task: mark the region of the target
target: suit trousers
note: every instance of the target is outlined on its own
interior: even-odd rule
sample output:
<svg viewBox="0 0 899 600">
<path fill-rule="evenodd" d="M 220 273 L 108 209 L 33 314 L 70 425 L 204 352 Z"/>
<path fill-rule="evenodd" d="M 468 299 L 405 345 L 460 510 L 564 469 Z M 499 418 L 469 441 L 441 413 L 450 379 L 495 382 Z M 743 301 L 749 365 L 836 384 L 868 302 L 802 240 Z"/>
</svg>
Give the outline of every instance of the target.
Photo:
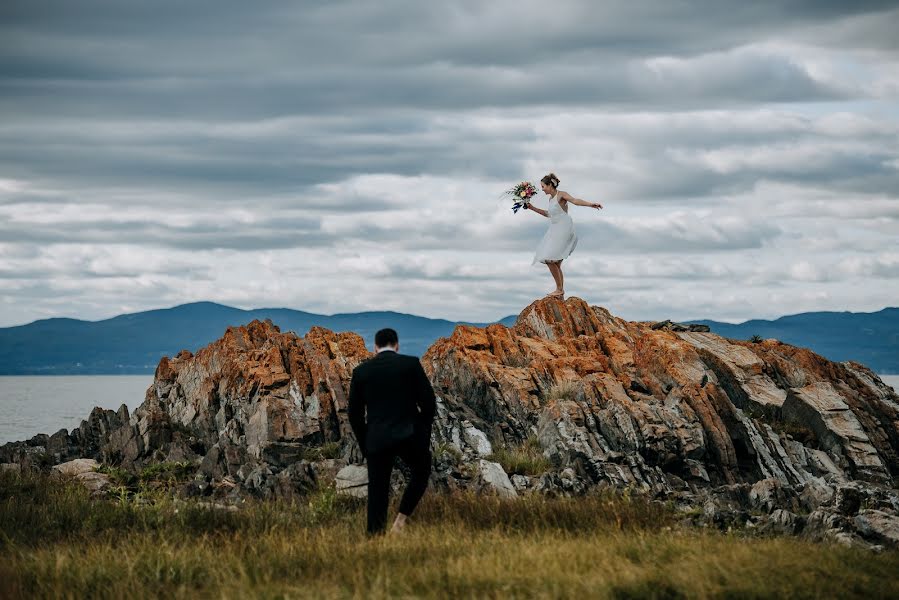
<svg viewBox="0 0 899 600">
<path fill-rule="evenodd" d="M 369 453 L 367 458 L 369 479 L 368 490 L 367 530 L 369 535 L 380 533 L 386 529 L 387 514 L 390 490 L 390 481 L 396 457 L 400 457 L 411 470 L 411 479 L 407 484 L 400 503 L 399 511 L 405 515 L 411 515 L 426 490 L 431 470 L 430 436 L 426 437 L 417 433 L 380 451 Z"/>
</svg>

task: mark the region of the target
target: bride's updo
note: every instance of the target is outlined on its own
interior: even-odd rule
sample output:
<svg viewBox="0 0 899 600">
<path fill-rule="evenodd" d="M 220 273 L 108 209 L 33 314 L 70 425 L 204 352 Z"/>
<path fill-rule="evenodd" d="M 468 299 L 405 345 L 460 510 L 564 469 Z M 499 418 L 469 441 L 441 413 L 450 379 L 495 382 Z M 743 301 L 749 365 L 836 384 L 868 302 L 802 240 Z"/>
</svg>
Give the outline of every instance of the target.
<svg viewBox="0 0 899 600">
<path fill-rule="evenodd" d="M 560 181 L 558 177 L 554 173 L 550 173 L 542 178 L 541 180 L 544 184 L 549 185 L 556 189 L 559 187 Z"/>
</svg>

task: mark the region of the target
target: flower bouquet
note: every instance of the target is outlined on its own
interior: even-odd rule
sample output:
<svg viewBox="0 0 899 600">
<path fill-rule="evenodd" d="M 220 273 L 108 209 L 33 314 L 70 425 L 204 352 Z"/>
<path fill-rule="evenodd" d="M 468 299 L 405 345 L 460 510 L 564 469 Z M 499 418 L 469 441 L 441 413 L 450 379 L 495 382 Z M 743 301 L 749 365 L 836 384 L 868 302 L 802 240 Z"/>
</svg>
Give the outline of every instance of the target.
<svg viewBox="0 0 899 600">
<path fill-rule="evenodd" d="M 534 185 L 528 181 L 524 181 L 504 192 L 509 195 L 514 197 L 514 201 L 512 209 L 515 214 L 520 209 L 528 205 L 530 201 L 537 193 Z"/>
</svg>

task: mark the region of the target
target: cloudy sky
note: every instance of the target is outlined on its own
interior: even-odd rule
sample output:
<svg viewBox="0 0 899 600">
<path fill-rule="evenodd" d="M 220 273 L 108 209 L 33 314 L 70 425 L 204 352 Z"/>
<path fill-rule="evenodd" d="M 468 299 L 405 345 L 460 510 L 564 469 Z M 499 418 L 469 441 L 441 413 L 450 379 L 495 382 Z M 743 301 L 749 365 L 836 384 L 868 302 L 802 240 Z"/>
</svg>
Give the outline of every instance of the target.
<svg viewBox="0 0 899 600">
<path fill-rule="evenodd" d="M 58 315 L 92 320 L 205 299 L 243 308 L 286 307 L 324 313 L 385 309 L 456 320 L 493 320 L 516 312 L 554 287 L 549 272 L 530 263 L 548 222 L 531 212 L 514 215 L 499 194 L 509 185 L 554 171 L 573 196 L 604 204 L 603 211 L 571 206 L 580 244 L 564 265 L 567 291 L 627 319 L 715 319 L 735 322 L 815 310 L 874 311 L 899 304 L 899 12 L 897 2 L 766 1 L 482 1 L 163 2 L 7 0 L 0 5 L 0 327 Z"/>
</svg>

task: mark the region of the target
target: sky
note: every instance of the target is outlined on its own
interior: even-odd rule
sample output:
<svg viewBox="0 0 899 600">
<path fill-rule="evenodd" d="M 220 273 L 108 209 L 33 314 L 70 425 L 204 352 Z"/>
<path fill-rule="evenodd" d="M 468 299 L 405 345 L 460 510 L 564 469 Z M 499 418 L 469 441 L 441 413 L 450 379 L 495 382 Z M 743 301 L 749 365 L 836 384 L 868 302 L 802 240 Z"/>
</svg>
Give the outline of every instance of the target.
<svg viewBox="0 0 899 600">
<path fill-rule="evenodd" d="M 51 317 L 94 319 L 206 300 L 243 308 L 284 307 L 321 313 L 391 310 L 453 320 L 493 320 L 514 314 L 555 287 L 546 266 L 530 264 L 548 221 L 533 212 L 513 214 L 503 191 L 518 182 L 557 173 L 561 190 L 604 208 L 569 207 L 580 242 L 563 265 L 566 292 L 629 320 L 706 319 L 735 322 L 818 310 L 872 312 L 899 302 L 899 2 L 661 0 L 620 2 L 499 0 L 493 1 L 155 2 L 7 0 L 0 5 L 0 327 Z"/>
</svg>

